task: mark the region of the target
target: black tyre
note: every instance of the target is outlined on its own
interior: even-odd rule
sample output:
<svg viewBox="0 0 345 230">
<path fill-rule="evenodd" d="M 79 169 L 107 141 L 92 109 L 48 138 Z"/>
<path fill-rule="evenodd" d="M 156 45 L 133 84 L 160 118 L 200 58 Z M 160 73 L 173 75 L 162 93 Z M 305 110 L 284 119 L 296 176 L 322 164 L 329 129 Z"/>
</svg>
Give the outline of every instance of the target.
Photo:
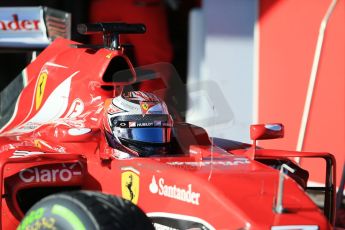
<svg viewBox="0 0 345 230">
<path fill-rule="evenodd" d="M 28 229 L 47 229 L 80 230 L 107 229 L 115 230 L 119 229 L 124 230 L 135 230 L 144 229 L 150 230 L 154 228 L 150 220 L 142 210 L 129 201 L 118 197 L 97 192 L 87 191 L 74 191 L 65 193 L 51 195 L 38 202 L 28 211 L 18 227 L 17 230 Z"/>
</svg>

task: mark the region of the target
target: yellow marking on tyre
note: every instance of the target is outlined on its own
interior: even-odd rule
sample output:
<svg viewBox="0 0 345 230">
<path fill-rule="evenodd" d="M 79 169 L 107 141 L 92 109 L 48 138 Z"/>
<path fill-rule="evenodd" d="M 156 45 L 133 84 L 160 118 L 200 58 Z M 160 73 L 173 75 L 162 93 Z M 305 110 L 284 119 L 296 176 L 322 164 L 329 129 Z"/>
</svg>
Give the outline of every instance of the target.
<svg viewBox="0 0 345 230">
<path fill-rule="evenodd" d="M 52 207 L 51 213 L 59 216 L 66 220 L 72 227 L 75 230 L 84 230 L 86 229 L 84 225 L 77 215 L 67 208 L 63 206 L 56 204 Z"/>
<path fill-rule="evenodd" d="M 40 208 L 33 210 L 26 216 L 22 222 L 17 228 L 17 230 L 19 230 L 26 229 L 29 225 L 33 223 L 37 220 L 41 218 L 44 214 L 44 208 Z"/>
</svg>

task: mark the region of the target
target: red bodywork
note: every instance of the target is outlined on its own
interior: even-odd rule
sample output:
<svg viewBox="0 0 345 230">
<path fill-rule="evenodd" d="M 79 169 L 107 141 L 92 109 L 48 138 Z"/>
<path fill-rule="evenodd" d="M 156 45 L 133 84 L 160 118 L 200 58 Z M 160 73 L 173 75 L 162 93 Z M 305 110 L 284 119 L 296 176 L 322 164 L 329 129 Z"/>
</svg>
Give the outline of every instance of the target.
<svg viewBox="0 0 345 230">
<path fill-rule="evenodd" d="M 58 39 L 46 49 L 27 67 L 23 76 L 26 86 L 20 94 L 11 119 L 1 130 L 0 139 L 0 157 L 2 189 L 1 216 L 2 229 L 15 229 L 24 213 L 35 201 L 32 194 L 43 194 L 76 189 L 97 190 L 129 199 L 143 209 L 152 220 L 157 228 L 162 225 L 161 220 L 184 223 L 196 223 L 206 229 L 269 229 L 273 226 L 317 226 L 321 229 L 330 229 L 331 224 L 296 181 L 286 175 L 283 200 L 285 212 L 277 214 L 274 210 L 280 171 L 259 162 L 260 159 L 286 159 L 293 156 L 306 157 L 321 157 L 329 161 L 329 173 L 335 168 L 333 156 L 326 153 L 303 153 L 257 149 L 254 161 L 249 157 L 253 150 L 250 145 L 233 145 L 231 141 L 221 145 L 212 143 L 203 129 L 185 124 L 178 125 L 179 140 L 187 140 L 182 153 L 163 156 L 116 158 L 116 150 L 109 147 L 104 134 L 102 120 L 103 106 L 106 99 L 114 96 L 114 90 L 107 90 L 105 86 L 112 85 L 105 78 L 108 69 L 118 65 L 122 69 L 129 68 L 135 77 L 135 72 L 128 58 L 119 50 L 100 49 L 96 51 L 85 48 L 73 48 L 70 40 Z M 330 194 L 328 211 L 332 213 L 328 218 L 333 222 L 334 197 Z M 329 184 L 334 190 L 334 173 Z M 133 187 L 127 187 L 129 178 Z"/>
</svg>

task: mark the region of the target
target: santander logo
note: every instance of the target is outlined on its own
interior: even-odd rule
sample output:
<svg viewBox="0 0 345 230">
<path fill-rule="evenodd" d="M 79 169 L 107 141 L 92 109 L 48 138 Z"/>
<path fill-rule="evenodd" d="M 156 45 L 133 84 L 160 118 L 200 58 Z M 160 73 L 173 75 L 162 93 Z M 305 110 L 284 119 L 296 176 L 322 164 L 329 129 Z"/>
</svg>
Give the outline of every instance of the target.
<svg viewBox="0 0 345 230">
<path fill-rule="evenodd" d="M 35 31 L 39 30 L 39 26 L 40 20 L 20 20 L 17 14 L 13 14 L 12 16 L 12 20 L 8 21 L 2 20 L 0 20 L 0 31 L 11 31 L 9 32 L 16 31 Z"/>
<path fill-rule="evenodd" d="M 171 185 L 167 184 L 164 178 L 158 178 L 158 184 L 154 175 L 151 182 L 149 186 L 149 189 L 151 193 L 177 200 L 195 205 L 199 205 L 200 203 L 200 198 L 201 194 L 198 192 L 193 191 L 193 189 L 192 184 L 187 184 L 189 185 L 183 187 L 179 187 L 175 185 Z"/>
</svg>

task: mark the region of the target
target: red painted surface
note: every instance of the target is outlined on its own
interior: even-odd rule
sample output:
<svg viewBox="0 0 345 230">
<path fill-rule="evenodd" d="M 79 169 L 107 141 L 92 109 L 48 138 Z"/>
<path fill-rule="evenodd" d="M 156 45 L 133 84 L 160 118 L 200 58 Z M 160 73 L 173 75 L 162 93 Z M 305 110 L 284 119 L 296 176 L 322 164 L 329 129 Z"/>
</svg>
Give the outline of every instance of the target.
<svg viewBox="0 0 345 230">
<path fill-rule="evenodd" d="M 293 0 L 289 1 L 279 1 L 261 0 L 260 5 L 260 20 L 259 25 L 260 29 L 259 45 L 260 49 L 259 60 L 259 122 L 281 122 L 286 126 L 284 139 L 267 142 L 262 141 L 260 144 L 265 147 L 273 148 L 296 149 L 304 106 L 320 24 L 331 2 L 330 0 L 314 1 L 310 0 L 304 1 Z M 322 52 L 305 136 L 303 151 L 326 151 L 332 153 L 336 156 L 338 165 L 342 165 L 345 158 L 345 97 L 344 92 L 345 80 L 345 1 L 338 1 L 335 9 L 329 20 L 326 30 Z M 323 169 L 324 165 L 319 161 L 303 160 L 301 165 L 310 171 L 312 181 L 323 182 L 323 178 L 320 173 Z M 338 185 L 341 175 L 341 167 L 337 171 L 337 177 Z"/>
<path fill-rule="evenodd" d="M 240 154 L 248 155 L 247 149 L 238 144 L 231 144 L 222 148 L 212 145 L 203 129 L 185 124 L 175 125 L 180 150 L 172 149 L 169 155 L 145 157 L 131 155 L 121 158 L 115 156 L 117 149 L 110 148 L 105 137 L 102 122 L 102 111 L 106 98 L 111 97 L 113 92 L 99 86 L 104 85 L 103 75 L 113 59 L 121 57 L 128 61 L 119 49 L 114 51 L 103 49 L 93 52 L 84 48 L 77 49 L 70 46 L 73 42 L 59 38 L 50 46 L 32 63 L 28 67 L 28 85 L 22 92 L 14 118 L 0 134 L 0 180 L 4 186 L 0 188 L 0 194 L 12 194 L 3 198 L 0 204 L 2 229 L 13 229 L 23 216 L 16 194 L 21 189 L 36 187 L 65 187 L 77 185 L 86 190 L 97 190 L 102 192 L 125 197 L 129 189 L 126 185 L 126 174 L 138 179 L 130 192 L 136 191 L 135 199 L 127 197 L 148 213 L 162 212 L 197 218 L 217 229 L 240 229 L 249 227 L 253 229 L 268 229 L 272 226 L 285 225 L 318 225 L 320 230 L 331 229 L 327 219 L 307 195 L 297 181 L 286 176 L 283 204 L 290 211 L 282 214 L 273 211 L 274 201 L 277 196 L 277 189 L 279 174 L 277 170 Z M 269 151 L 259 150 L 258 157 L 264 157 L 273 153 Z M 46 84 L 40 77 L 43 70 L 47 71 Z M 284 154 L 290 156 L 296 153 L 282 151 L 277 153 L 284 158 Z M 37 107 L 36 100 L 41 100 Z"/>
</svg>

